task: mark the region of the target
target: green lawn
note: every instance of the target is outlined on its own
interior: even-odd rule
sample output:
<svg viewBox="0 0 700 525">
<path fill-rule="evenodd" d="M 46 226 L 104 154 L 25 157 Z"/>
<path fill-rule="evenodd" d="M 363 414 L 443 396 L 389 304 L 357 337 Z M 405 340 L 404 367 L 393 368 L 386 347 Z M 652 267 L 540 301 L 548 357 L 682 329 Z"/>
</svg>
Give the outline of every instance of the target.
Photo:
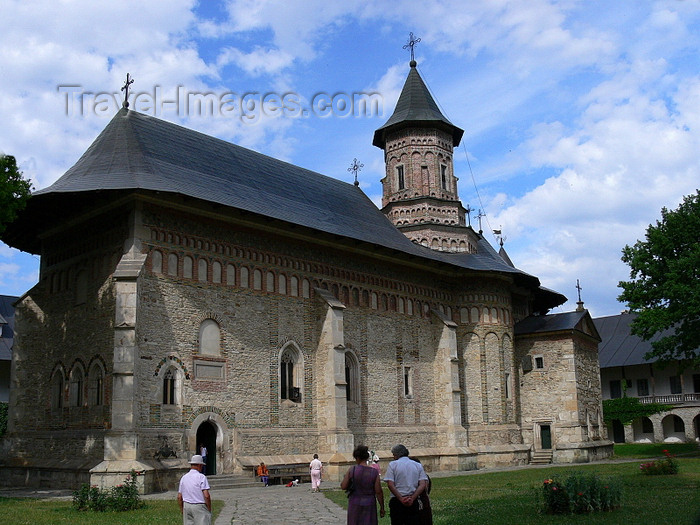
<svg viewBox="0 0 700 525">
<path fill-rule="evenodd" d="M 680 473 L 672 476 L 644 476 L 639 471 L 639 462 L 568 466 L 473 474 L 446 478 L 434 478 L 431 497 L 435 525 L 470 525 L 587 524 L 695 525 L 694 520 L 700 517 L 700 457 L 679 457 Z M 102 513 L 78 512 L 72 509 L 70 501 L 54 501 L 0 498 L 0 522 L 15 525 L 94 525 L 119 525 L 180 524 L 181 519 L 176 501 L 146 500 L 146 508 L 136 511 L 120 513 Z M 613 512 L 584 515 L 558 516 L 540 514 L 540 501 L 538 497 L 543 480 L 553 477 L 563 477 L 572 470 L 592 471 L 604 476 L 616 476 L 623 487 L 622 508 Z M 323 491 L 327 497 L 346 507 L 348 501 L 343 491 Z M 632 455 L 632 449 L 619 450 L 616 445 L 616 456 Z M 214 501 L 214 516 L 218 515 L 224 502 Z M 633 452 L 645 458 L 652 456 L 648 450 Z M 673 453 L 681 453 L 673 446 L 667 445 L 663 447 Z M 379 521 L 381 525 L 390 525 L 388 516 Z M 385 487 L 385 496 L 388 503 L 388 492 Z"/>
<path fill-rule="evenodd" d="M 633 443 L 627 443 L 623 444 L 614 444 L 614 455 L 613 459 L 634 458 L 647 458 L 660 457 L 664 455 L 664 450 L 668 450 L 669 453 L 676 455 L 686 455 L 694 453 L 699 453 L 700 449 L 697 443 L 651 443 L 647 444 Z"/>
<path fill-rule="evenodd" d="M 514 524 L 518 525 L 539 524 L 595 524 L 692 525 L 695 518 L 700 518 L 700 458 L 679 458 L 680 472 L 674 476 L 644 476 L 639 471 L 639 463 L 601 464 L 570 467 L 558 467 L 477 474 L 446 478 L 434 478 L 431 500 L 435 525 L 493 525 Z M 622 507 L 614 512 L 563 516 L 540 514 L 540 502 L 538 496 L 543 480 L 554 476 L 562 477 L 574 469 L 595 472 L 603 476 L 618 476 L 623 488 Z M 347 498 L 342 491 L 334 491 L 325 495 L 343 506 L 347 506 Z M 389 516 L 379 520 L 381 525 L 389 525 Z M 385 499 L 389 493 L 385 488 Z"/>
<path fill-rule="evenodd" d="M 120 525 L 181 524 L 182 520 L 177 501 L 173 500 L 147 500 L 145 508 L 134 511 L 124 512 L 106 512 L 102 513 L 88 512 L 81 512 L 73 510 L 71 502 L 66 500 L 44 500 L 5 498 L 0 498 L 0 523 L 16 525 L 94 525 L 98 523 L 102 525 Z M 224 506 L 223 501 L 213 501 L 213 516 L 216 517 Z"/>
</svg>

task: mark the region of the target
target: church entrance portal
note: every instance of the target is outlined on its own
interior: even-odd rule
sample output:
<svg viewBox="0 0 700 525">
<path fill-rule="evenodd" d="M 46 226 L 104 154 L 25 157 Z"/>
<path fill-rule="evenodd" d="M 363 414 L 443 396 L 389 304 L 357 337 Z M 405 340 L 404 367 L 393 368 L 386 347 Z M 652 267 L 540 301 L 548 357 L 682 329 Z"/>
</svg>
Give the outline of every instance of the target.
<svg viewBox="0 0 700 525">
<path fill-rule="evenodd" d="M 217 427 L 209 421 L 205 421 L 198 427 L 196 439 L 197 447 L 196 453 L 200 453 L 200 446 L 203 445 L 207 448 L 206 469 L 206 475 L 208 476 L 217 474 L 216 465 L 216 447 Z"/>
</svg>

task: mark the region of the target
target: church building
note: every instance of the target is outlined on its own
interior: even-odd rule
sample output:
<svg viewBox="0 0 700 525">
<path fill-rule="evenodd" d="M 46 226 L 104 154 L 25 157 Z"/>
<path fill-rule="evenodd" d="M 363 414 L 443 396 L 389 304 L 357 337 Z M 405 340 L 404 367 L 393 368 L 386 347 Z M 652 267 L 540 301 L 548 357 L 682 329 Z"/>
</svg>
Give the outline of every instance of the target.
<svg viewBox="0 0 700 525">
<path fill-rule="evenodd" d="M 403 442 L 431 470 L 462 470 L 535 461 L 584 462 L 609 456 L 613 450 L 602 422 L 597 332 L 587 311 L 547 314 L 567 299 L 519 269 L 468 224 L 468 215 L 459 198 L 453 156 L 464 132 L 442 115 L 413 62 L 393 115 L 374 133 L 373 144 L 384 151 L 386 169 L 381 210 L 356 186 L 123 107 L 73 167 L 51 186 L 37 192 L 2 238 L 9 245 L 41 257 L 40 281 L 17 301 L 8 434 L 0 443 L 3 483 L 76 487 L 81 481 L 104 486 L 121 483 L 131 469 L 139 470 L 142 491 L 157 490 L 173 482 L 202 443 L 208 448 L 208 475 L 244 473 L 263 460 L 269 465 L 307 464 L 317 452 L 330 479 L 341 479 L 355 446 L 364 443 L 388 461 L 391 446 Z"/>
</svg>

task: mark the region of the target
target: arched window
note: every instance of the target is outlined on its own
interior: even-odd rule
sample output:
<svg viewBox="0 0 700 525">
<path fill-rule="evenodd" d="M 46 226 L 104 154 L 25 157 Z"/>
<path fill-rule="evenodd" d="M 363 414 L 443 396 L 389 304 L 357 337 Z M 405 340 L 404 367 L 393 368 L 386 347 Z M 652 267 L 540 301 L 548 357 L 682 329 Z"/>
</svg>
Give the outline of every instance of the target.
<svg viewBox="0 0 700 525">
<path fill-rule="evenodd" d="M 222 281 L 222 266 L 220 262 L 216 261 L 212 263 L 212 282 L 217 283 L 221 283 Z"/>
<path fill-rule="evenodd" d="M 161 252 L 157 250 L 152 252 L 152 270 L 154 273 L 161 274 L 163 270 L 163 256 Z"/>
<path fill-rule="evenodd" d="M 286 277 L 283 273 L 278 276 L 278 293 L 285 295 L 287 294 L 287 284 Z"/>
<path fill-rule="evenodd" d="M 351 352 L 345 352 L 345 369 L 346 391 L 346 400 L 358 404 L 360 403 L 359 365 L 356 356 Z"/>
<path fill-rule="evenodd" d="M 198 260 L 198 280 L 201 282 L 206 282 L 208 279 L 207 271 L 208 273 L 208 264 L 206 260 L 202 258 Z"/>
<path fill-rule="evenodd" d="M 83 393 L 84 381 L 84 374 L 80 365 L 76 364 L 73 369 L 70 376 L 70 390 L 69 394 L 70 398 L 70 406 L 78 407 L 83 405 L 83 401 L 84 397 Z"/>
<path fill-rule="evenodd" d="M 203 355 L 220 355 L 221 351 L 221 345 L 220 328 L 217 322 L 211 319 L 206 319 L 201 323 L 199 333 L 199 341 L 200 345 L 199 352 Z"/>
<path fill-rule="evenodd" d="M 295 297 L 299 295 L 298 284 L 298 279 L 295 275 L 290 278 L 290 295 Z"/>
<path fill-rule="evenodd" d="M 193 276 L 193 259 L 189 256 L 184 256 L 183 259 L 183 277 L 188 278 L 192 278 Z"/>
<path fill-rule="evenodd" d="M 254 270 L 253 279 L 253 288 L 256 290 L 262 290 L 262 273 L 260 269 L 256 269 Z"/>
<path fill-rule="evenodd" d="M 242 266 L 240 269 L 240 286 L 243 288 L 248 288 L 250 287 L 249 278 L 249 270 L 246 266 Z"/>
<path fill-rule="evenodd" d="M 172 253 L 168 255 L 168 275 L 175 276 L 177 275 L 178 271 L 178 257 L 176 254 Z"/>
<path fill-rule="evenodd" d="M 63 407 L 64 385 L 64 378 L 63 374 L 60 370 L 56 370 L 51 380 L 51 407 L 54 409 L 59 409 Z"/>
<path fill-rule="evenodd" d="M 293 344 L 287 344 L 283 350 L 280 359 L 280 395 L 281 399 L 297 403 L 301 403 L 302 379 L 302 375 L 303 367 L 301 361 L 301 354 L 297 347 Z"/>
<path fill-rule="evenodd" d="M 95 362 L 90 369 L 88 377 L 88 404 L 91 406 L 100 406 L 104 404 L 104 371 L 99 363 Z"/>
<path fill-rule="evenodd" d="M 266 291 L 269 292 L 274 292 L 275 278 L 275 276 L 273 272 L 269 271 L 266 274 Z"/>
<path fill-rule="evenodd" d="M 176 375 L 175 371 L 170 367 L 165 373 L 163 377 L 163 398 L 162 404 L 167 405 L 176 405 Z"/>
<path fill-rule="evenodd" d="M 236 273 L 235 266 L 231 264 L 227 264 L 226 271 L 226 284 L 230 286 L 235 286 L 236 282 Z"/>
<path fill-rule="evenodd" d="M 310 298 L 310 283 L 307 279 L 303 279 L 302 284 L 302 294 L 303 298 Z"/>
</svg>

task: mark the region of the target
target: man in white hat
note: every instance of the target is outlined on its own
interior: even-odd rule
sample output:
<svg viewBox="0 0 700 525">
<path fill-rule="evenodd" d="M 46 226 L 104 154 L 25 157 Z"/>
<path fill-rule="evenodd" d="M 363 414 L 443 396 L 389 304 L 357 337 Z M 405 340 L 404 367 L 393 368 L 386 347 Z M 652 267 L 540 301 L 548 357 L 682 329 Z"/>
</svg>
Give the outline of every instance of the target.
<svg viewBox="0 0 700 525">
<path fill-rule="evenodd" d="M 183 518 L 183 525 L 211 525 L 211 499 L 209 491 L 210 487 L 206 476 L 201 472 L 204 464 L 204 461 L 201 455 L 193 455 L 190 461 L 190 471 L 183 476 L 180 481 L 178 495 L 178 501 Z"/>
</svg>

